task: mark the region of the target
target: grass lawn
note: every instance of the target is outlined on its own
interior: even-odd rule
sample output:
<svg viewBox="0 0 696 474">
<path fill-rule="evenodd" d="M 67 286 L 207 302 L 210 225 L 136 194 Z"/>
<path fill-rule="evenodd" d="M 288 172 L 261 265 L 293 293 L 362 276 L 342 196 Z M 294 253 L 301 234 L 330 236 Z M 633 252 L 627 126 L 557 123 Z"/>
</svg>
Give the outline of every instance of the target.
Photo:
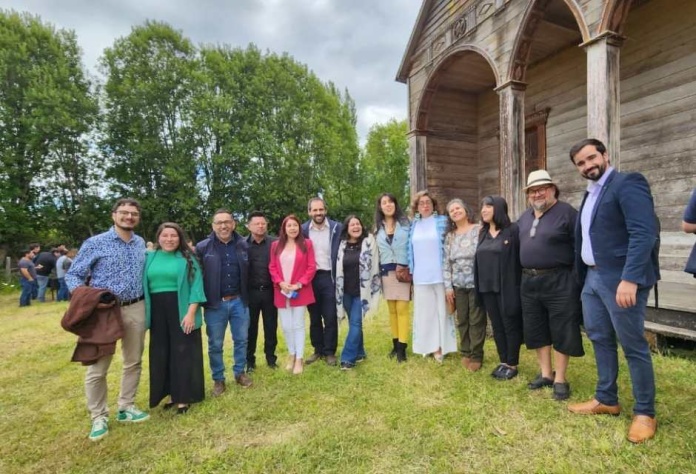
<svg viewBox="0 0 696 474">
<path fill-rule="evenodd" d="M 523 349 L 520 376 L 511 382 L 497 382 L 488 375 L 498 362 L 492 340 L 487 341 L 484 369 L 474 375 L 461 368 L 458 356 L 450 355 L 440 367 L 434 360 L 413 356 L 401 366 L 386 357 L 391 345 L 386 312 L 364 325 L 368 359 L 349 373 L 318 363 L 308 367 L 302 376 L 292 376 L 282 370 L 273 371 L 264 366 L 262 350 L 252 389 L 244 390 L 232 384 L 220 399 L 207 399 L 184 416 L 153 408 L 150 421 L 135 425 L 117 424 L 114 411 L 120 378 L 120 348 L 109 373 L 109 402 L 112 412 L 109 436 L 94 444 L 87 439 L 90 424 L 83 392 L 84 367 L 69 361 L 76 337 L 60 329 L 59 321 L 67 305 L 63 303 L 36 303 L 27 308 L 17 308 L 18 295 L 0 295 L 0 434 L 0 473 L 29 472 L 162 472 L 361 472 L 382 473 L 439 472 L 684 473 L 696 471 L 696 359 L 656 355 L 654 359 L 658 389 L 657 406 L 659 425 L 656 439 L 637 447 L 625 440 L 633 404 L 627 368 L 623 359 L 619 383 L 624 412 L 619 417 L 570 415 L 565 403 L 552 401 L 549 389 L 531 393 L 525 386 L 537 373 L 534 353 Z M 584 401 L 592 396 L 596 375 L 590 343 L 585 340 L 586 357 L 572 360 L 569 375 L 573 393 L 570 401 Z M 149 372 L 146 362 L 137 399 L 139 407 L 147 409 Z M 231 354 L 228 336 L 225 356 L 229 371 Z M 346 325 L 342 322 L 338 347 L 345 337 Z M 280 362 L 285 360 L 284 347 L 279 347 Z M 213 386 L 207 379 L 207 392 Z"/>
</svg>

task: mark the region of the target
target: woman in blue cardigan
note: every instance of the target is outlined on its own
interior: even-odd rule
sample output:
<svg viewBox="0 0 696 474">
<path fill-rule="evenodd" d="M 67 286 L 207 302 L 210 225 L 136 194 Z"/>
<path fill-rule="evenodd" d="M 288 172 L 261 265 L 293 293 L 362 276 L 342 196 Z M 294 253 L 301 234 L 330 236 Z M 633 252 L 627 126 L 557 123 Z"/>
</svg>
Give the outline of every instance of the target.
<svg viewBox="0 0 696 474">
<path fill-rule="evenodd" d="M 200 266 L 187 244 L 183 231 L 178 224 L 167 222 L 160 226 L 157 233 L 155 250 L 147 254 L 143 280 L 146 312 L 146 327 L 150 329 L 149 363 L 150 367 L 150 407 L 156 407 L 168 394 L 171 400 L 163 405 L 166 410 L 176 405 L 178 414 L 186 413 L 191 403 L 199 402 L 204 399 L 203 357 L 201 331 L 202 320 L 200 304 L 206 302 Z"/>
</svg>

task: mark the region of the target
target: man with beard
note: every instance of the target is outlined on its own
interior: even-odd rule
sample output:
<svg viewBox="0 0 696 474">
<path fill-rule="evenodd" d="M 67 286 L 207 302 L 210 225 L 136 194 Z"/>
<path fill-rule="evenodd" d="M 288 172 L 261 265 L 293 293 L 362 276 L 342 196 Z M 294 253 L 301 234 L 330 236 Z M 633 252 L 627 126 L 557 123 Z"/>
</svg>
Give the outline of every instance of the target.
<svg viewBox="0 0 696 474">
<path fill-rule="evenodd" d="M 617 416 L 620 412 L 617 383 L 618 371 L 617 338 L 623 349 L 630 371 L 634 399 L 633 418 L 627 437 L 630 442 L 640 443 L 654 437 L 657 425 L 655 414 L 655 382 L 650 350 L 644 335 L 644 322 L 649 291 L 660 277 L 657 256 L 659 229 L 650 188 L 644 176 L 638 173 L 620 173 L 611 166 L 605 145 L 597 139 L 584 139 L 570 149 L 570 158 L 582 176 L 589 181 L 576 228 L 575 264 L 583 285 L 582 300 L 585 329 L 595 351 L 598 379 L 594 398 L 588 402 L 569 405 L 568 409 L 573 413 L 591 415 L 608 414 Z"/>
<path fill-rule="evenodd" d="M 520 244 L 520 262 L 522 266 L 521 295 L 523 318 L 524 338 L 527 348 L 536 350 L 540 371 L 536 378 L 527 385 L 533 391 L 552 385 L 554 400 L 566 400 L 570 395 L 570 386 L 566 379 L 566 371 L 570 356 L 584 356 L 580 329 L 581 317 L 579 286 L 573 269 L 574 257 L 575 228 L 577 212 L 570 204 L 558 200 L 560 191 L 546 170 L 538 170 L 530 173 L 525 190 L 531 207 L 522 214 L 518 221 Z M 556 371 L 552 371 L 552 347 Z"/>
<path fill-rule="evenodd" d="M 142 277 L 145 261 L 146 249 L 144 240 L 133 232 L 140 220 L 141 212 L 139 203 L 133 199 L 125 198 L 117 201 L 112 208 L 112 219 L 115 225 L 107 231 L 87 239 L 83 244 L 65 276 L 65 281 L 71 293 L 77 288 L 84 285 L 90 275 L 90 287 L 109 290 L 116 297 L 121 309 L 124 330 L 121 345 L 123 360 L 123 372 L 119 397 L 117 418 L 119 422 L 135 423 L 147 420 L 150 415 L 136 408 L 134 402 L 141 375 L 141 364 L 145 334 L 145 310 Z M 92 423 L 89 439 L 95 442 L 108 434 L 107 374 L 113 355 L 105 355 L 86 369 L 85 390 Z"/>
<path fill-rule="evenodd" d="M 233 372 L 236 383 L 244 388 L 252 387 L 252 380 L 245 372 L 249 324 L 248 297 L 248 246 L 246 240 L 235 231 L 236 223 L 230 211 L 226 209 L 219 209 L 213 214 L 212 225 L 212 233 L 205 239 L 196 245 L 196 253 L 202 264 L 203 270 L 204 289 L 207 301 L 204 305 L 204 316 L 208 341 L 208 351 L 211 371 L 214 384 L 212 394 L 216 398 L 226 392 L 225 364 L 223 358 L 223 348 L 225 336 L 228 325 L 232 336 L 234 361 Z"/>
<path fill-rule="evenodd" d="M 308 212 L 310 219 L 302 225 L 302 232 L 305 238 L 309 238 L 312 242 L 315 254 L 317 268 L 315 276 L 312 282 L 316 302 L 308 306 L 310 317 L 310 339 L 315 352 L 306 360 L 306 364 L 310 364 L 324 357 L 328 365 L 333 366 L 337 365 L 336 352 L 337 346 L 338 330 L 335 281 L 336 267 L 342 224 L 327 218 L 327 207 L 325 201 L 319 197 L 313 197 L 308 204 Z"/>
</svg>

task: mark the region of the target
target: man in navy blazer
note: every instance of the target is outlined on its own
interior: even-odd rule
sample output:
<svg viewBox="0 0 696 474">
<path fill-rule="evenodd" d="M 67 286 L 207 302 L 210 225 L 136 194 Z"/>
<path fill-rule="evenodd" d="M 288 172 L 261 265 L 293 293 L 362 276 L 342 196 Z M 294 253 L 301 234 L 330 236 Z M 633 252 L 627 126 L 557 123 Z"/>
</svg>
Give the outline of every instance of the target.
<svg viewBox="0 0 696 474">
<path fill-rule="evenodd" d="M 310 317 L 310 339 L 315 352 L 306 361 L 307 365 L 323 358 L 328 365 L 333 366 L 337 364 L 336 354 L 338 335 L 338 325 L 335 286 L 336 264 L 342 228 L 342 224 L 327 218 L 327 207 L 325 201 L 319 197 L 312 197 L 308 203 L 308 212 L 310 219 L 302 225 L 303 236 L 310 239 L 313 245 L 317 267 L 316 273 L 312 282 L 314 294 L 316 301 L 307 307 Z"/>
<path fill-rule="evenodd" d="M 570 158 L 582 176 L 589 181 L 576 224 L 576 267 L 583 285 L 582 299 L 585 330 L 594 347 L 598 376 L 595 396 L 591 401 L 567 406 L 571 412 L 581 414 L 604 414 L 619 415 L 621 408 L 618 401 L 617 377 L 618 372 L 617 338 L 623 348 L 630 372 L 635 402 L 633 421 L 628 433 L 628 441 L 640 443 L 654 436 L 657 425 L 655 417 L 655 382 L 650 350 L 644 335 L 644 322 L 649 291 L 660 277 L 657 256 L 659 229 L 650 188 L 644 176 L 638 173 L 620 173 L 612 167 L 604 144 L 597 139 L 584 139 L 570 149 Z"/>
</svg>

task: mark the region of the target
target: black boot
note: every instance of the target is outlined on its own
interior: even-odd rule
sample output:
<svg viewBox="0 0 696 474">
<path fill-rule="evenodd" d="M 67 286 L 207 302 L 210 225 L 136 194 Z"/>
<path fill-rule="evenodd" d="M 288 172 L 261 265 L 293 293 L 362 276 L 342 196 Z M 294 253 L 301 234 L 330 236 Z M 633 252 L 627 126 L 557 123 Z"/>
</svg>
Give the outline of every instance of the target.
<svg viewBox="0 0 696 474">
<path fill-rule="evenodd" d="M 397 355 L 398 339 L 399 338 L 394 338 L 392 339 L 393 343 L 393 348 L 391 352 L 388 355 L 389 358 L 393 358 Z"/>
<path fill-rule="evenodd" d="M 397 347 L 397 351 L 396 355 L 398 364 L 399 363 L 406 362 L 407 360 L 406 349 L 407 351 L 407 343 L 403 343 L 397 342 L 398 346 Z"/>
</svg>

